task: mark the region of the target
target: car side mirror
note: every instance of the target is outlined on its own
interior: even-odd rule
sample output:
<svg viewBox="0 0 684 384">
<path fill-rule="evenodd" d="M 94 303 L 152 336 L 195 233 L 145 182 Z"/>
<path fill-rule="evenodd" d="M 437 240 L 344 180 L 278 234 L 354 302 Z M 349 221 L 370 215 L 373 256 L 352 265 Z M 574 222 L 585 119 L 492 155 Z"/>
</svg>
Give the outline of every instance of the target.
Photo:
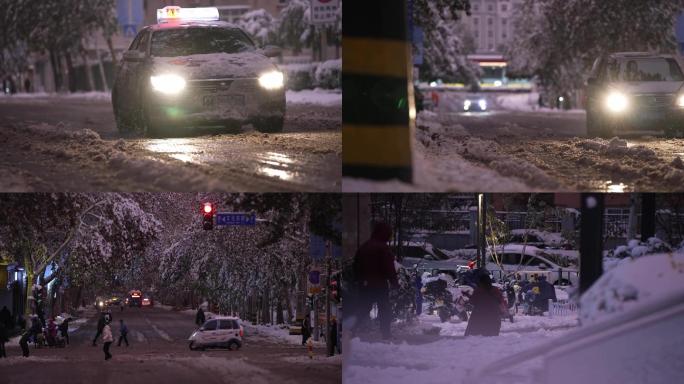
<svg viewBox="0 0 684 384">
<path fill-rule="evenodd" d="M 544 263 L 540 263 L 538 267 L 541 269 L 546 269 L 549 267 Z"/>
<path fill-rule="evenodd" d="M 205 331 L 204 327 L 200 327 L 199 330 L 201 332 Z"/>
<path fill-rule="evenodd" d="M 136 62 L 140 62 L 145 60 L 145 54 L 144 52 L 136 51 L 126 51 L 123 56 L 124 61 Z"/>
<path fill-rule="evenodd" d="M 279 47 L 271 45 L 267 45 L 262 49 L 262 53 L 267 57 L 277 57 L 281 55 L 283 50 Z"/>
</svg>

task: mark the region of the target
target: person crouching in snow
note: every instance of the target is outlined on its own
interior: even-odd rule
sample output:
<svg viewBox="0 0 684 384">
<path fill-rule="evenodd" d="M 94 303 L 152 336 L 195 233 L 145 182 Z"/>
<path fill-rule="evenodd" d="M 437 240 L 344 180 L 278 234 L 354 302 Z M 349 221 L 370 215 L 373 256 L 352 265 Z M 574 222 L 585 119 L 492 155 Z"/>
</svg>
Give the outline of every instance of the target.
<svg viewBox="0 0 684 384">
<path fill-rule="evenodd" d="M 501 328 L 501 303 L 504 301 L 501 293 L 492 283 L 491 279 L 488 275 L 484 274 L 479 277 L 478 284 L 470 298 L 470 302 L 474 307 L 466 328 L 465 336 L 475 335 L 488 336 L 498 336 Z"/>
<path fill-rule="evenodd" d="M 105 360 L 108 360 L 112 358 L 112 356 L 109 351 L 111 345 L 113 341 L 113 337 L 109 321 L 106 321 L 102 333 L 102 337 L 104 344 L 103 350 L 105 354 Z"/>
</svg>

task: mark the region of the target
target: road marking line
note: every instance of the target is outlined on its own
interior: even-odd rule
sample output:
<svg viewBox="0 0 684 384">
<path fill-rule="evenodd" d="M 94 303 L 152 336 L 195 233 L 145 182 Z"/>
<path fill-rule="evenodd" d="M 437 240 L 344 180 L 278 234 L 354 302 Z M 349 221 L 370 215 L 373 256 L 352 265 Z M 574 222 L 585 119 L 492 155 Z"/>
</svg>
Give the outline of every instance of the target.
<svg viewBox="0 0 684 384">
<path fill-rule="evenodd" d="M 158 328 L 156 325 L 152 324 L 150 320 L 146 318 L 146 322 L 150 325 L 161 338 L 167 341 L 172 342 L 173 340 L 166 332 Z"/>
</svg>

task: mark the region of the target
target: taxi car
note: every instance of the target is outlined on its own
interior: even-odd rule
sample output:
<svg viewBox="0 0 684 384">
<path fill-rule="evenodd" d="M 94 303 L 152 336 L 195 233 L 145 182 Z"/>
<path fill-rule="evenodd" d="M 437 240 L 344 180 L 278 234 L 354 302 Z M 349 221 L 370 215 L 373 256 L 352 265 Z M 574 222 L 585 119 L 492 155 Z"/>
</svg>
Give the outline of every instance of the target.
<svg viewBox="0 0 684 384">
<path fill-rule="evenodd" d="M 681 65 L 675 56 L 640 52 L 623 52 L 596 59 L 587 82 L 586 96 L 587 126 L 587 136 L 610 136 L 632 130 L 654 129 L 663 130 L 669 135 L 677 135 L 684 132 L 684 76 Z"/>
<path fill-rule="evenodd" d="M 243 345 L 244 329 L 240 323 L 240 319 L 236 317 L 220 316 L 215 316 L 208 320 L 198 329 L 192 333 L 188 340 L 190 349 L 193 350 L 211 348 L 226 348 L 230 350 L 234 349 L 238 349 Z"/>
<path fill-rule="evenodd" d="M 248 123 L 261 132 L 277 132 L 282 130 L 285 112 L 285 76 L 269 58 L 280 55 L 280 49 L 271 45 L 259 50 L 248 35 L 239 27 L 219 20 L 217 8 L 185 8 L 170 6 L 158 10 L 158 24 L 143 28 L 134 39 L 118 70 L 112 92 L 112 102 L 117 125 L 121 132 L 136 131 L 146 136 L 167 135 L 187 128 L 212 126 L 238 127 Z"/>
</svg>

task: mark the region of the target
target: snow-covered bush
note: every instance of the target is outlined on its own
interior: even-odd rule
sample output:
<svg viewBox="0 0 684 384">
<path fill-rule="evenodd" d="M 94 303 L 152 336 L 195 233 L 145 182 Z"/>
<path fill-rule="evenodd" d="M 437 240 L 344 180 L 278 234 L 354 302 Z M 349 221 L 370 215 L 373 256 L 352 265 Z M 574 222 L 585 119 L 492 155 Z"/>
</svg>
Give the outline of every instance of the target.
<svg viewBox="0 0 684 384">
<path fill-rule="evenodd" d="M 305 89 L 314 89 L 314 76 L 316 68 L 315 64 L 310 63 L 308 64 L 295 64 L 281 65 L 278 67 L 286 73 L 287 85 L 288 89 L 297 91 Z"/>
<path fill-rule="evenodd" d="M 627 245 L 621 245 L 610 251 L 607 256 L 621 259 L 629 257 L 636 258 L 648 254 L 672 252 L 672 248 L 670 245 L 655 237 L 651 237 L 645 243 L 635 239 L 630 240 Z"/>
<path fill-rule="evenodd" d="M 342 60 L 340 58 L 336 60 L 331 60 L 320 63 L 317 67 L 315 73 L 315 85 L 320 88 L 327 89 L 337 89 L 341 87 Z"/>
</svg>

